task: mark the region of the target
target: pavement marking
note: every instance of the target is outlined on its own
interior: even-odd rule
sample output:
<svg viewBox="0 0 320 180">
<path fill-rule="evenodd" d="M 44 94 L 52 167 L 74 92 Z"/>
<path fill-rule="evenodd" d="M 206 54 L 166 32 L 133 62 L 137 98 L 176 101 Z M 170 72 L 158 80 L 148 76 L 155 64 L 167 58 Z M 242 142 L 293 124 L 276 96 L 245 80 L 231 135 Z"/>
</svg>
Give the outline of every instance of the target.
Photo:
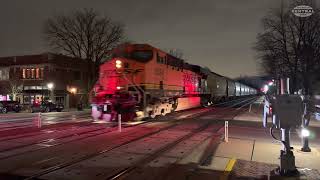
<svg viewBox="0 0 320 180">
<path fill-rule="evenodd" d="M 253 148 L 252 149 L 251 156 L 250 160 L 252 161 L 255 147 L 255 142 L 256 140 L 254 138 L 253 143 Z"/>
<path fill-rule="evenodd" d="M 226 166 L 225 171 L 225 172 L 229 172 L 232 171 L 234 165 L 236 161 L 236 160 L 237 159 L 233 158 L 232 159 L 231 158 Z"/>
<path fill-rule="evenodd" d="M 219 180 L 227 180 L 230 178 L 228 178 L 230 173 L 232 170 L 235 164 L 236 160 L 236 158 L 231 158 L 225 168 L 224 172 L 220 175 Z"/>
</svg>

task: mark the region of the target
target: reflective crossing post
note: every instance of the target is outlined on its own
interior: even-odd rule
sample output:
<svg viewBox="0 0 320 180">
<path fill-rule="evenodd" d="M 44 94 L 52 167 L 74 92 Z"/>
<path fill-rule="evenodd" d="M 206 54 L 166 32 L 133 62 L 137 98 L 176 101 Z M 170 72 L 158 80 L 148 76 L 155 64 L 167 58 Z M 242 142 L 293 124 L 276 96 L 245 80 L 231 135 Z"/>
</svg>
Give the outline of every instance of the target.
<svg viewBox="0 0 320 180">
<path fill-rule="evenodd" d="M 37 118 L 37 124 L 38 128 L 41 128 L 42 124 L 41 119 L 41 112 L 39 112 Z"/>
<path fill-rule="evenodd" d="M 120 133 L 122 130 L 121 118 L 121 114 L 119 112 L 118 117 L 118 129 Z"/>
<path fill-rule="evenodd" d="M 225 121 L 225 139 L 224 137 L 225 142 L 228 142 L 228 121 Z"/>
<path fill-rule="evenodd" d="M 72 116 L 72 120 L 76 120 L 76 115 L 74 113 Z"/>
</svg>

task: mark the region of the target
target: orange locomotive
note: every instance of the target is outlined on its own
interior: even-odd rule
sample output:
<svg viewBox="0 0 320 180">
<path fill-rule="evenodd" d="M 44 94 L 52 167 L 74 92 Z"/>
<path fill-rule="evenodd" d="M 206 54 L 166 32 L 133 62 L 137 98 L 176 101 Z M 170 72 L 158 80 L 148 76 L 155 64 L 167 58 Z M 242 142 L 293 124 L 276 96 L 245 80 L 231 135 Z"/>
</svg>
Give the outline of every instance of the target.
<svg viewBox="0 0 320 180">
<path fill-rule="evenodd" d="M 149 117 L 153 118 L 158 115 L 164 115 L 173 111 L 191 108 L 201 105 L 200 95 L 204 90 L 205 79 L 202 77 L 206 76 L 200 72 L 200 66 L 193 65 L 186 63 L 182 60 L 175 57 L 165 52 L 146 44 L 126 44 L 120 46 L 113 51 L 113 57 L 108 61 L 101 65 L 99 79 L 94 87 L 95 97 L 92 101 L 92 116 L 96 119 L 114 120 L 117 118 L 116 114 L 120 112 L 122 115 L 122 119 L 127 120 L 133 119 L 134 117 L 138 118 Z"/>
</svg>

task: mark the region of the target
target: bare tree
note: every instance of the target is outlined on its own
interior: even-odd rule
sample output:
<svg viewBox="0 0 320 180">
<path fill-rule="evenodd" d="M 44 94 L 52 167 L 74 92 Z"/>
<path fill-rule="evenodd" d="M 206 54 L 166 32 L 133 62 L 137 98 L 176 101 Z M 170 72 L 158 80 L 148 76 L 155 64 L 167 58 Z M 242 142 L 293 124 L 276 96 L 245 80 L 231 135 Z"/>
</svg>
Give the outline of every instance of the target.
<svg viewBox="0 0 320 180">
<path fill-rule="evenodd" d="M 50 46 L 58 50 L 67 55 L 79 58 L 90 60 L 94 62 L 94 67 L 89 69 L 92 74 L 90 87 L 94 84 L 98 76 L 100 64 L 109 56 L 112 49 L 119 44 L 124 37 L 124 33 L 123 26 L 118 23 L 113 22 L 111 19 L 105 16 L 101 16 L 93 10 L 83 9 L 85 10 L 77 11 L 68 15 L 57 16 L 50 18 L 45 22 L 44 31 L 46 39 Z"/>
<path fill-rule="evenodd" d="M 22 80 L 17 76 L 16 77 L 12 77 L 6 84 L 7 84 L 5 89 L 8 94 L 12 96 L 12 100 L 15 101 L 17 100 L 17 96 L 22 93 L 23 89 L 23 87 L 24 81 Z"/>
<path fill-rule="evenodd" d="M 11 96 L 12 94 L 12 100 L 15 101 L 16 101 L 17 94 L 18 96 L 21 92 L 22 94 L 22 89 L 23 85 L 22 82 L 19 82 L 15 81 L 17 82 L 10 81 L 9 83 L 10 87 L 9 85 L 10 91 Z"/>
<path fill-rule="evenodd" d="M 263 32 L 258 34 L 255 49 L 258 53 L 259 59 L 265 71 L 269 74 L 276 78 L 286 77 L 290 77 L 291 81 L 292 81 L 291 92 L 297 91 L 298 89 L 303 88 L 306 94 L 312 94 L 312 89 L 311 85 L 320 69 L 320 16 L 319 9 L 314 8 L 314 12 L 311 16 L 303 18 L 295 16 L 291 11 L 295 6 L 303 4 L 313 6 L 314 2 L 311 0 L 305 0 L 303 1 L 296 1 L 290 4 L 290 6 L 287 10 L 283 5 L 278 9 L 274 9 L 266 16 L 262 20 Z"/>
</svg>

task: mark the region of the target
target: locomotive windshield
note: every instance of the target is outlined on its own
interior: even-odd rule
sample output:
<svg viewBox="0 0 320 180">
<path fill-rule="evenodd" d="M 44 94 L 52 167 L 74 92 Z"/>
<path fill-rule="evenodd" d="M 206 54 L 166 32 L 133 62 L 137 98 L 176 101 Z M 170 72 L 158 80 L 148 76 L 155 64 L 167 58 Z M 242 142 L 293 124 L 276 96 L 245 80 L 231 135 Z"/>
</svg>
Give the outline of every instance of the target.
<svg viewBox="0 0 320 180">
<path fill-rule="evenodd" d="M 150 50 L 135 50 L 137 51 L 133 51 L 131 54 L 131 58 L 136 60 L 145 62 L 151 60 L 153 56 L 153 52 Z"/>
</svg>

